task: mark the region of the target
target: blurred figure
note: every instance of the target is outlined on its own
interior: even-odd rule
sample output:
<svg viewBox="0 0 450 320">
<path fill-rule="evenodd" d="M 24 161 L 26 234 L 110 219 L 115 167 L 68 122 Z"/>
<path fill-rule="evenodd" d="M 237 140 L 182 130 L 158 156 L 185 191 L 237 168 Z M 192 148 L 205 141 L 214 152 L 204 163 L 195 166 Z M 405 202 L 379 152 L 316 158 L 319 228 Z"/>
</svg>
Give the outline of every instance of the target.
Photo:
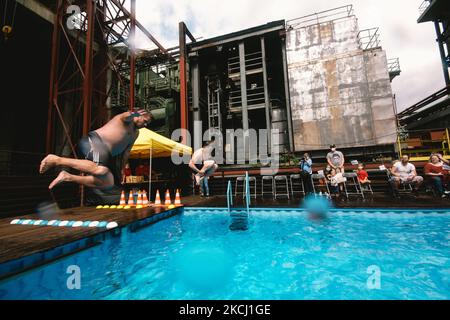
<svg viewBox="0 0 450 320">
<path fill-rule="evenodd" d="M 130 166 L 128 162 L 125 165 L 125 166 L 122 172 L 122 184 L 126 183 L 126 177 L 132 176 L 132 171 Z"/>
<path fill-rule="evenodd" d="M 310 195 L 305 198 L 303 207 L 308 214 L 308 218 L 313 221 L 321 221 L 327 219 L 329 210 L 331 209 L 331 204 L 329 200 L 325 197 Z"/>
</svg>

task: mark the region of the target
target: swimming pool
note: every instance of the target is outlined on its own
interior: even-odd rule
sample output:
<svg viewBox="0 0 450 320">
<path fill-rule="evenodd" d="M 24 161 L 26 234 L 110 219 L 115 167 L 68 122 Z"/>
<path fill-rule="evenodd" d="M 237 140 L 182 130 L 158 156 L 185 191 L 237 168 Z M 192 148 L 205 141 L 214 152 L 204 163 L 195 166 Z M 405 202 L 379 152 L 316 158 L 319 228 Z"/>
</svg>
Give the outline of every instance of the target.
<svg viewBox="0 0 450 320">
<path fill-rule="evenodd" d="M 292 210 L 255 209 L 250 212 L 248 231 L 229 231 L 230 218 L 226 210 L 208 208 L 186 209 L 182 213 L 134 232 L 124 228 L 120 237 L 112 238 L 100 245 L 7 280 L 0 283 L 0 299 L 263 299 L 450 299 L 450 212 L 441 211 L 345 210 L 332 210 L 327 220 L 311 221 L 302 209 Z M 80 290 L 68 284 L 72 279 L 74 267 L 78 269 Z"/>
</svg>

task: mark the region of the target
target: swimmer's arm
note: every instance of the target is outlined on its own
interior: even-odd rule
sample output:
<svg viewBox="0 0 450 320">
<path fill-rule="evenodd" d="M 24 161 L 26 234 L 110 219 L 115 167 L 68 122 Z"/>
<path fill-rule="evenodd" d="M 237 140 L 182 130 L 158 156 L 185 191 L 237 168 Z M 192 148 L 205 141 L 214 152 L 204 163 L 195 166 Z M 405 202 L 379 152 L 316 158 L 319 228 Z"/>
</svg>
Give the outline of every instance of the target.
<svg viewBox="0 0 450 320">
<path fill-rule="evenodd" d="M 135 111 L 130 111 L 123 113 L 119 115 L 120 118 L 123 122 L 128 123 L 132 121 L 135 117 L 145 116 L 149 114 L 148 113 L 146 110 L 142 109 L 139 109 Z"/>
<path fill-rule="evenodd" d="M 122 161 L 122 167 L 123 169 L 125 165 L 128 161 L 131 150 L 133 146 L 139 135 L 139 131 L 138 130 L 135 134 L 135 136 L 131 142 L 130 143 L 125 150 L 123 154 Z"/>
</svg>

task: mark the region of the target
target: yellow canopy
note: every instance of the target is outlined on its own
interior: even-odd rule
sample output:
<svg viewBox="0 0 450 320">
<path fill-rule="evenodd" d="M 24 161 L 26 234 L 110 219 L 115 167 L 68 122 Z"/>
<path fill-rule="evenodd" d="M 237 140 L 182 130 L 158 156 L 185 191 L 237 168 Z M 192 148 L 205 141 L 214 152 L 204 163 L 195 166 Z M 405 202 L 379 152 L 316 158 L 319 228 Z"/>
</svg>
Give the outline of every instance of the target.
<svg viewBox="0 0 450 320">
<path fill-rule="evenodd" d="M 150 149 L 152 149 L 151 153 L 153 158 L 171 157 L 172 152 L 192 155 L 192 148 L 174 141 L 145 128 L 139 130 L 139 135 L 130 153 L 130 158 L 149 158 L 150 154 Z"/>
</svg>

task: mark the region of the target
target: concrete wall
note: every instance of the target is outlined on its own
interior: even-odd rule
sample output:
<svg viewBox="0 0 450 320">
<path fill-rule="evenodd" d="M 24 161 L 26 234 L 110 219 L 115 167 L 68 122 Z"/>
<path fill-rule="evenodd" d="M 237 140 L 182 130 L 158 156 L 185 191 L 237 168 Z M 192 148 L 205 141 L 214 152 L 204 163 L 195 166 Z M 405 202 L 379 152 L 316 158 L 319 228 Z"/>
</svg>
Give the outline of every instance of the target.
<svg viewBox="0 0 450 320">
<path fill-rule="evenodd" d="M 367 51 L 360 50 L 357 35 L 359 30 L 356 17 L 353 16 L 297 29 L 288 29 L 286 43 L 295 151 L 327 149 L 332 142 L 343 148 L 395 143 L 396 138 L 396 129 L 391 86 L 387 66 L 386 53 L 380 48 Z"/>
</svg>

